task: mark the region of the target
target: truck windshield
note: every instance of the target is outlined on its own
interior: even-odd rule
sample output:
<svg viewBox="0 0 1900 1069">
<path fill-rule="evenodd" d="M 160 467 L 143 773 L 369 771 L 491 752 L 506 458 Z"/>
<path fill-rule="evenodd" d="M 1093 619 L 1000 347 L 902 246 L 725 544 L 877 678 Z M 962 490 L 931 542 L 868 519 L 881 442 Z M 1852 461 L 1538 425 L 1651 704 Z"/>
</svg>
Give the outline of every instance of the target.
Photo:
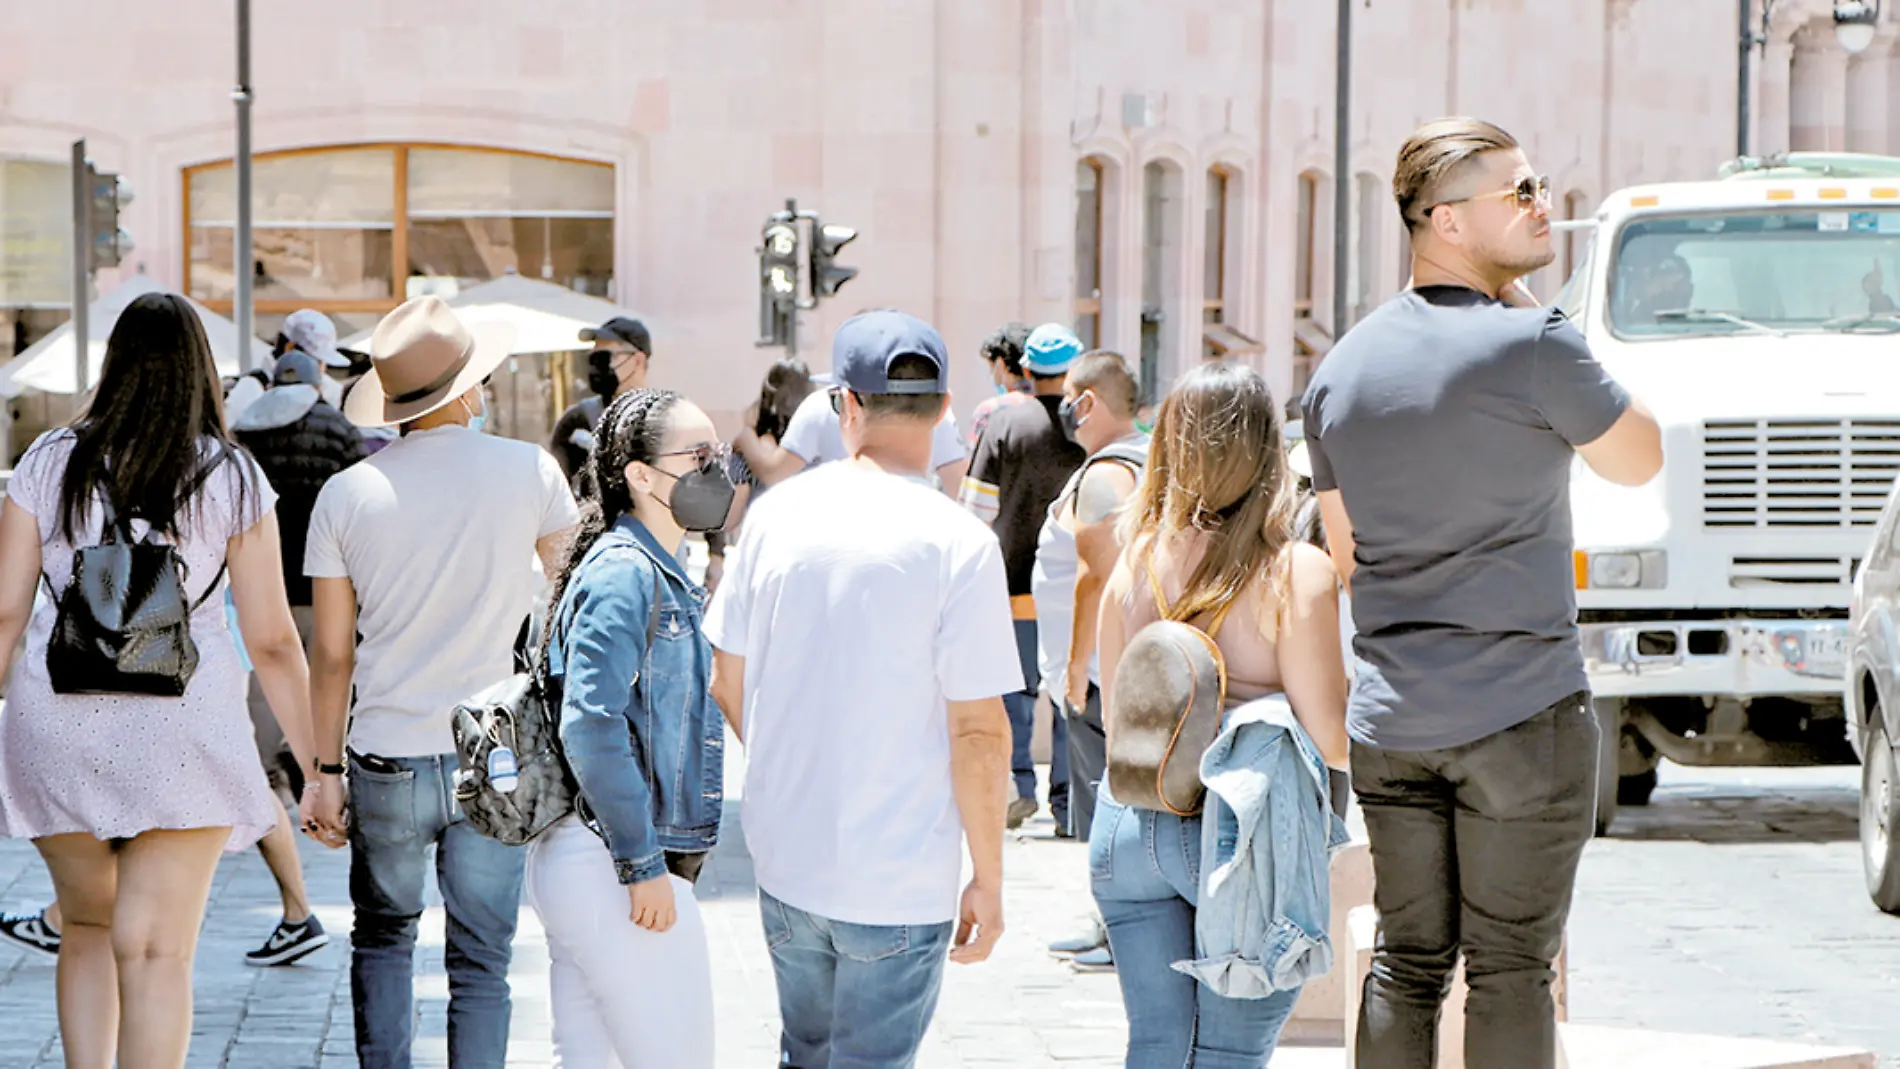
<svg viewBox="0 0 1900 1069">
<path fill-rule="evenodd" d="M 1645 217 L 1625 225 L 1618 239 L 1609 295 L 1612 327 L 1619 336 L 1637 338 L 1752 332 L 1900 330 L 1900 209 L 1849 207 L 1833 210 L 1798 209 Z"/>
</svg>

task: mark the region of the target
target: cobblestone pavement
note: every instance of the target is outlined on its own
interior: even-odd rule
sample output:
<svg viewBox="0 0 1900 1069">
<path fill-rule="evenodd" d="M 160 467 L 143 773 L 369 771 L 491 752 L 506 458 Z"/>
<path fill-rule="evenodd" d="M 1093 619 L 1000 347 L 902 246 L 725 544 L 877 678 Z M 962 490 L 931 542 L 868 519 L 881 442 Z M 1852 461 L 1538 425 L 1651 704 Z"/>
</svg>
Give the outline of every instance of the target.
<svg viewBox="0 0 1900 1069">
<path fill-rule="evenodd" d="M 1699 771 L 1667 769 L 1653 807 L 1623 813 L 1615 837 L 1594 844 L 1586 857 L 1571 932 L 1572 1017 L 1590 1023 L 1860 1045 L 1894 1057 L 1900 1048 L 1900 920 L 1876 913 L 1862 890 L 1854 826 L 1856 769 Z M 1083 847 L 1051 838 L 1047 817 L 1034 821 L 1007 847 L 1009 932 L 991 963 L 951 968 L 923 1064 L 926 1069 L 1118 1065 L 1124 1025 L 1113 975 L 1076 975 L 1042 950 L 1047 941 L 1069 933 L 1087 907 Z M 219 874 L 198 960 L 196 1034 L 189 1064 L 194 1069 L 333 1069 L 353 1065 L 347 971 L 346 857 L 305 842 L 303 846 L 313 898 L 338 943 L 294 968 L 257 970 L 240 962 L 278 918 L 274 886 L 255 852 L 226 859 Z M 713 949 L 721 1067 L 775 1065 L 775 998 L 737 820 L 700 884 Z M 59 1065 L 51 960 L 0 947 L 0 1069 Z M 524 907 L 515 965 L 516 997 L 511 1066 L 550 1066 L 545 949 L 532 911 Z M 418 1066 L 445 1066 L 440 912 L 427 916 L 417 986 L 422 1018 Z M 0 907 L 17 908 L 45 901 L 49 884 L 29 845 L 0 841 Z M 1302 1052 L 1288 1050 L 1276 1064 L 1304 1065 Z"/>
</svg>

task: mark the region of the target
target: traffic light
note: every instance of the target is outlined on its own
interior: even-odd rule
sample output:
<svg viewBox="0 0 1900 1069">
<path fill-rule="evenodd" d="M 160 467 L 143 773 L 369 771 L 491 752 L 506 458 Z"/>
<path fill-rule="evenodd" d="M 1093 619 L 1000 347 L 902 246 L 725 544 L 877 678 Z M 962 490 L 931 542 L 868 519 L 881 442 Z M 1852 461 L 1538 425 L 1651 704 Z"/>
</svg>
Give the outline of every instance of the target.
<svg viewBox="0 0 1900 1069">
<path fill-rule="evenodd" d="M 835 295 L 840 288 L 859 273 L 857 268 L 835 264 L 835 258 L 839 251 L 857 237 L 857 231 L 850 227 L 823 224 L 815 215 L 811 220 L 812 236 L 810 255 L 810 271 L 812 296 L 814 301 Z"/>
<path fill-rule="evenodd" d="M 796 328 L 799 252 L 800 241 L 795 216 L 790 210 L 773 214 L 765 223 L 759 248 L 760 320 L 760 346 L 792 346 Z"/>
<path fill-rule="evenodd" d="M 131 188 L 120 175 L 100 172 L 88 161 L 85 187 L 90 197 L 90 264 L 93 269 L 118 266 L 133 250 L 134 244 L 131 235 L 120 227 L 120 212 L 134 200 Z"/>
</svg>

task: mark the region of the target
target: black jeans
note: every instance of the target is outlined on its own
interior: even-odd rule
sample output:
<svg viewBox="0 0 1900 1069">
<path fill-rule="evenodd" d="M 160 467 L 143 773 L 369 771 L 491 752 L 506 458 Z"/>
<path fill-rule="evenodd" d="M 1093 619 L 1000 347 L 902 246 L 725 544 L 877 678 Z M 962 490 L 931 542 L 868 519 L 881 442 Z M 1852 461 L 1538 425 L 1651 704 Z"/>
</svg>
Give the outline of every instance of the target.
<svg viewBox="0 0 1900 1069">
<path fill-rule="evenodd" d="M 1551 988 L 1580 857 L 1593 832 L 1598 730 L 1587 692 L 1561 700 L 1523 723 L 1473 743 L 1444 750 L 1405 752 L 1352 746 L 1352 782 L 1365 815 L 1374 870 L 1379 936 L 1359 1015 L 1356 1056 L 1359 1069 L 1431 1069 L 1435 1061 L 1439 1012 L 1454 967 L 1462 951 L 1469 989 L 1465 1026 L 1465 1064 L 1472 1069 L 1547 1069 L 1553 1065 L 1556 1033 Z"/>
<path fill-rule="evenodd" d="M 1106 772 L 1106 738 L 1103 723 L 1099 688 L 1092 682 L 1088 688 L 1085 709 L 1075 711 L 1064 697 L 1060 702 L 1065 712 L 1068 730 L 1069 780 L 1068 813 L 1071 832 L 1078 841 L 1088 842 L 1096 807 L 1097 786 Z"/>
</svg>

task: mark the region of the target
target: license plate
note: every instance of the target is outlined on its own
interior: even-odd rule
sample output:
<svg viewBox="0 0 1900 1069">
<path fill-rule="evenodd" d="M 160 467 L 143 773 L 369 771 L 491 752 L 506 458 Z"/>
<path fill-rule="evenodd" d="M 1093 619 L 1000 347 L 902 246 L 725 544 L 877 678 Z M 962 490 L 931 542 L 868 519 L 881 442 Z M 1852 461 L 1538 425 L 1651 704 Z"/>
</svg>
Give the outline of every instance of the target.
<svg viewBox="0 0 1900 1069">
<path fill-rule="evenodd" d="M 1844 674 L 1847 658 L 1848 637 L 1844 629 L 1825 632 L 1785 632 L 1778 636 L 1777 645 L 1787 670 L 1809 677 L 1836 678 Z"/>
</svg>

